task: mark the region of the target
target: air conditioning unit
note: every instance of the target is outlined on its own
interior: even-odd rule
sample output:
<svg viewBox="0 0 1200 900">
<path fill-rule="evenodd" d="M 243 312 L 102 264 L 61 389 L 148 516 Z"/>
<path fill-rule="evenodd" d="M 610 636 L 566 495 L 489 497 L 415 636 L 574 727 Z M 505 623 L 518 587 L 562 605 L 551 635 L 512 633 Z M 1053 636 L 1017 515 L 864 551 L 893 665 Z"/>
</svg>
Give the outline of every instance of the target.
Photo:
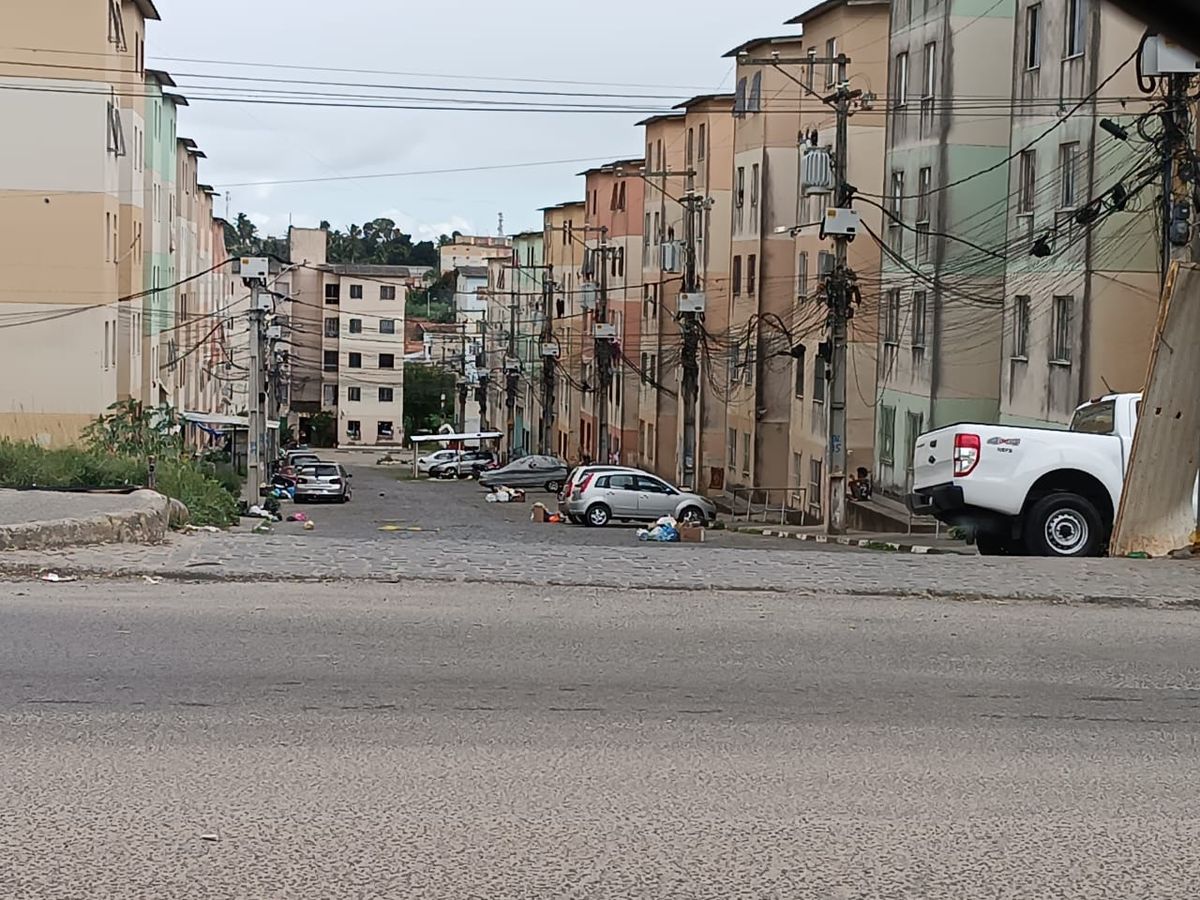
<svg viewBox="0 0 1200 900">
<path fill-rule="evenodd" d="M 678 312 L 682 314 L 687 313 L 704 314 L 706 310 L 706 294 L 703 292 L 681 292 L 678 298 Z"/>
<path fill-rule="evenodd" d="M 596 323 L 594 326 L 594 331 L 593 335 L 596 340 L 615 340 L 617 337 L 616 325 L 608 323 Z"/>
<path fill-rule="evenodd" d="M 586 282 L 581 285 L 581 307 L 586 310 L 594 310 L 597 304 L 598 288 L 594 282 Z"/>
<path fill-rule="evenodd" d="M 661 244 L 661 269 L 665 272 L 679 272 L 680 268 L 682 255 L 680 242 L 671 241 Z"/>
</svg>

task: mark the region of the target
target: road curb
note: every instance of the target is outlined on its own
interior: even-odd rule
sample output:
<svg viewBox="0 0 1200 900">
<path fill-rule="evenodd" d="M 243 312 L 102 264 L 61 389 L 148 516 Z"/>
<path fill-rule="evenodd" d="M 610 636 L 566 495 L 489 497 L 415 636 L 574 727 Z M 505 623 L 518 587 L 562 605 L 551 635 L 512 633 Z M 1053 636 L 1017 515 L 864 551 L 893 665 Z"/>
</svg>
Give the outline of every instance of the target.
<svg viewBox="0 0 1200 900">
<path fill-rule="evenodd" d="M 88 517 L 70 518 L 0 526 L 0 551 L 45 550 L 102 543 L 160 543 L 167 535 L 170 519 L 170 502 L 168 498 L 153 491 L 138 490 L 128 496 L 139 505 L 131 509 Z"/>
<path fill-rule="evenodd" d="M 806 533 L 788 532 L 765 527 L 726 527 L 730 532 L 782 539 L 791 539 L 822 544 L 831 544 L 885 552 L 897 552 L 921 555 L 969 555 L 928 545 L 914 543 L 876 540 L 869 538 L 859 538 Z"/>
</svg>

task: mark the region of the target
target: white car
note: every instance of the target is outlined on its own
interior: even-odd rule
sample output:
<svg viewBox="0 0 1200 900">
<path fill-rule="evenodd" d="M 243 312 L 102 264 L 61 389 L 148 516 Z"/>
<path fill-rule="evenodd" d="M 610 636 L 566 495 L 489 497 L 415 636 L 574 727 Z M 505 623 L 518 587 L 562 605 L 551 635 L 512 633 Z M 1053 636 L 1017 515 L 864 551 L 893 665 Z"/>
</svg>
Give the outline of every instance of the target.
<svg viewBox="0 0 1200 900">
<path fill-rule="evenodd" d="M 427 475 L 433 466 L 455 461 L 459 455 L 459 451 L 455 450 L 440 450 L 417 459 L 417 469 L 418 473 Z"/>
<path fill-rule="evenodd" d="M 979 424 L 958 424 L 920 435 L 914 451 L 914 485 L 906 501 L 912 512 L 972 530 L 980 553 L 987 555 L 1093 556 L 1104 552 L 1112 533 L 1141 404 L 1141 394 L 1112 394 L 1078 407 L 1068 430 Z"/>
</svg>

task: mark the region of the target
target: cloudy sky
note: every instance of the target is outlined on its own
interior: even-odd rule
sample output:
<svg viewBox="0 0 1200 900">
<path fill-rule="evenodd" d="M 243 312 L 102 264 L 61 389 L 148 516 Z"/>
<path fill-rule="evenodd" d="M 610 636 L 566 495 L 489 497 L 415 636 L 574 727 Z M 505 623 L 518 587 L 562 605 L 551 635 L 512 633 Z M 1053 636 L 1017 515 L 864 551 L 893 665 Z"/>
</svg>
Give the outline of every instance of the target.
<svg viewBox="0 0 1200 900">
<path fill-rule="evenodd" d="M 720 55 L 749 37 L 790 32 L 781 22 L 812 5 L 814 0 L 753 0 L 745 5 L 701 0 L 616 0 L 597 6 L 564 0 L 421 2 L 409 0 L 156 0 L 164 21 L 150 24 L 147 64 L 170 71 L 192 104 L 183 114 L 179 134 L 194 138 L 208 155 L 201 177 L 230 195 L 229 212 L 247 211 L 267 234 L 327 219 L 337 227 L 386 215 L 421 239 L 452 230 L 494 234 L 502 210 L 507 233 L 541 224 L 537 208 L 583 195 L 577 173 L 591 163 L 639 154 L 640 137 L 633 125 L 647 111 L 663 108 L 694 94 L 732 88 L 732 65 Z M 430 171 L 564 161 L 539 166 L 435 174 Z M 564 112 L 565 104 L 634 108 L 617 112 Z M 453 110 L 378 108 L 445 105 Z M 401 177 L 349 177 L 422 172 Z"/>
</svg>

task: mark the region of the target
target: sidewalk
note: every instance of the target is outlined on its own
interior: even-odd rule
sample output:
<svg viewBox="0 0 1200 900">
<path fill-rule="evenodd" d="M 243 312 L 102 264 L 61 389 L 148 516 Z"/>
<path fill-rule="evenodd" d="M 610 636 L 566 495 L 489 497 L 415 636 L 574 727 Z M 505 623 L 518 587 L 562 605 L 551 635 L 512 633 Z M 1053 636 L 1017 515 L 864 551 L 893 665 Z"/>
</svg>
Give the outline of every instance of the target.
<svg viewBox="0 0 1200 900">
<path fill-rule="evenodd" d="M 893 533 L 889 534 L 854 532 L 841 536 L 829 536 L 823 533 L 821 526 L 795 526 L 758 523 L 741 521 L 726 523 L 726 530 L 738 533 L 760 535 L 766 538 L 808 541 L 820 544 L 835 544 L 879 551 L 925 554 L 953 554 L 971 556 L 977 555 L 976 548 L 961 541 L 949 539 L 945 535 Z"/>
<path fill-rule="evenodd" d="M 85 544 L 114 543 L 158 543 L 166 536 L 169 523 L 169 500 L 153 491 L 139 490 L 129 494 L 0 490 L 0 550 L 41 550 Z"/>
</svg>

